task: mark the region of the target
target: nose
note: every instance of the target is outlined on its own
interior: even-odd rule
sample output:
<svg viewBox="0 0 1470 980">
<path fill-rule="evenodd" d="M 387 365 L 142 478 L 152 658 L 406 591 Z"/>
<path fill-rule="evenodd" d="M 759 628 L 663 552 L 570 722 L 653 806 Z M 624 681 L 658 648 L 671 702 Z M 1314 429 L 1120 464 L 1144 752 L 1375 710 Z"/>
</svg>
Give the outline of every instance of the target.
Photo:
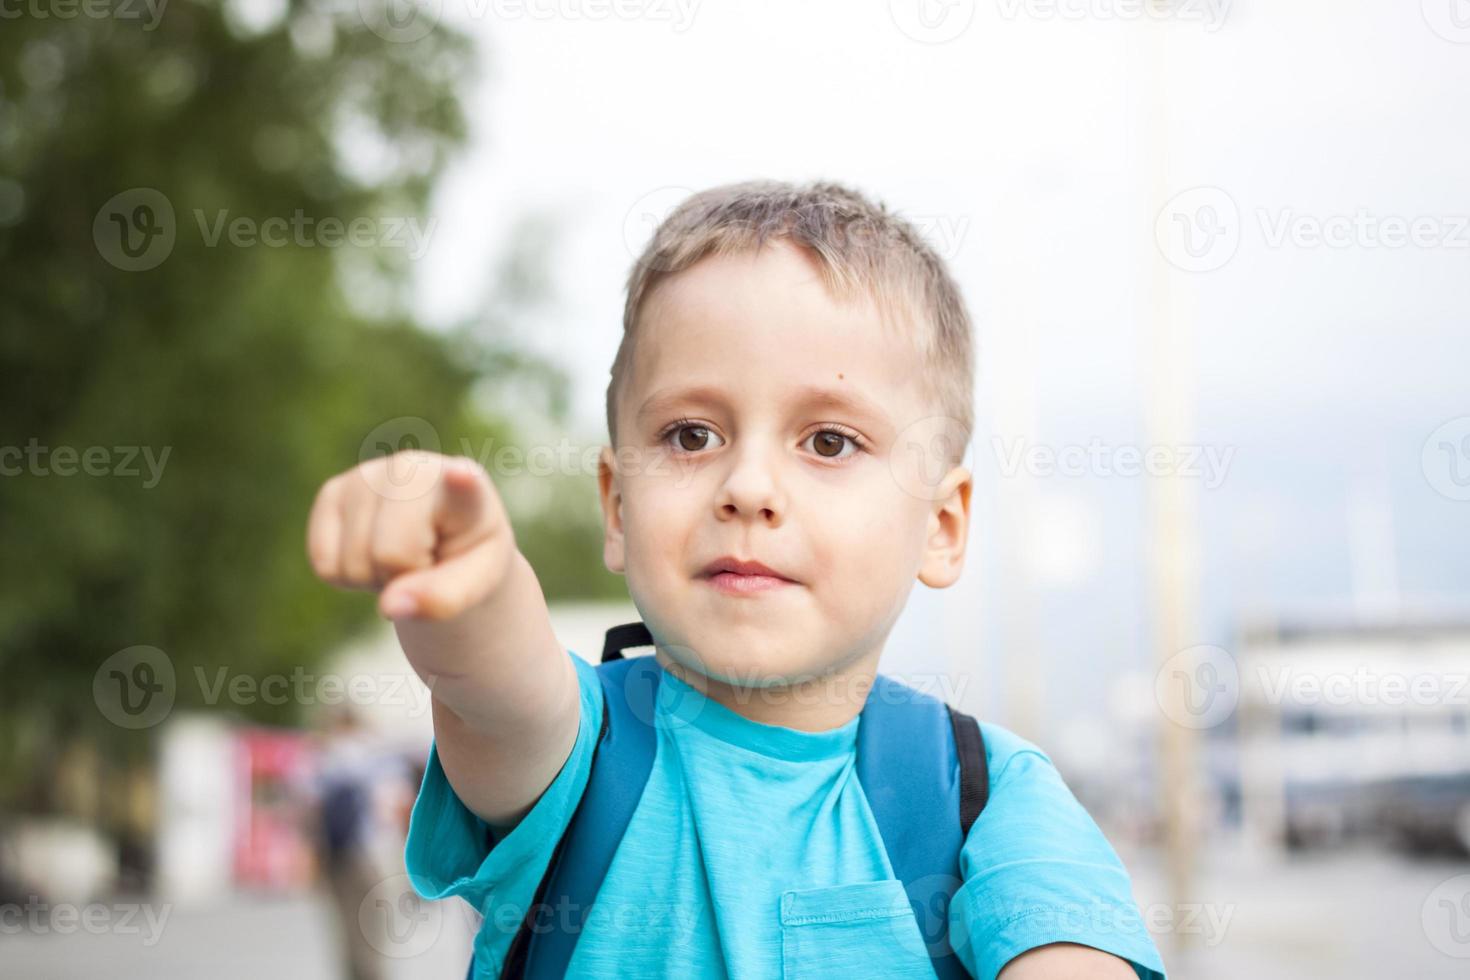
<svg viewBox="0 0 1470 980">
<path fill-rule="evenodd" d="M 772 450 L 760 442 L 747 440 L 743 446 L 729 456 L 733 461 L 716 497 L 716 515 L 721 520 L 743 519 L 759 521 L 776 528 L 783 522 L 786 509 L 785 496 L 770 458 Z"/>
</svg>

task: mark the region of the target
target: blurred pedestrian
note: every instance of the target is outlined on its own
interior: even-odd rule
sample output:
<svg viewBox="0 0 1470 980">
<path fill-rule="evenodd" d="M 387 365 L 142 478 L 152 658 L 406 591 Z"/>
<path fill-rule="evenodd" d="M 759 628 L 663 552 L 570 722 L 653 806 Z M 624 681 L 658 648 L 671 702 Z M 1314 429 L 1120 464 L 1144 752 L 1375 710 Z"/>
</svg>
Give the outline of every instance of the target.
<svg viewBox="0 0 1470 980">
<path fill-rule="evenodd" d="M 331 713 L 317 762 L 315 792 L 320 863 L 339 925 L 342 954 L 350 980 L 384 980 L 388 974 L 387 962 L 393 938 L 389 923 L 396 911 L 380 902 L 368 902 L 373 890 L 403 872 L 402 859 L 404 832 L 399 815 L 404 794 L 412 794 L 402 756 L 377 740 L 351 705 L 340 705 Z"/>
</svg>

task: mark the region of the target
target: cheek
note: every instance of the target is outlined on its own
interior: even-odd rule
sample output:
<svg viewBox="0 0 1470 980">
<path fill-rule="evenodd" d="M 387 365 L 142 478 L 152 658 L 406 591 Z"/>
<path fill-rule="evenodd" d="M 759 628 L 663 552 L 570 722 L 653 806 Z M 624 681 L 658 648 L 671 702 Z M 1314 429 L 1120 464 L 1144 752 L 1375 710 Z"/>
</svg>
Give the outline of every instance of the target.
<svg viewBox="0 0 1470 980">
<path fill-rule="evenodd" d="M 677 569 L 688 559 L 683 550 L 693 526 L 696 505 L 692 488 L 680 488 L 670 481 L 644 479 L 629 484 L 625 490 L 623 507 L 626 557 L 629 574 L 639 578 L 656 579 L 670 568 Z"/>
<path fill-rule="evenodd" d="M 890 550 L 913 532 L 916 509 L 914 498 L 904 493 L 885 470 L 876 470 L 861 481 L 853 481 L 836 492 L 824 493 L 817 512 L 824 525 L 840 532 L 843 539 L 856 549 Z"/>
<path fill-rule="evenodd" d="M 915 574 L 923 536 L 924 521 L 918 502 L 900 491 L 892 481 L 879 478 L 869 483 L 849 487 L 842 493 L 825 495 L 820 506 L 808 512 L 805 522 L 819 568 L 845 583 L 860 583 L 868 592 L 891 579 L 901 582 Z"/>
</svg>

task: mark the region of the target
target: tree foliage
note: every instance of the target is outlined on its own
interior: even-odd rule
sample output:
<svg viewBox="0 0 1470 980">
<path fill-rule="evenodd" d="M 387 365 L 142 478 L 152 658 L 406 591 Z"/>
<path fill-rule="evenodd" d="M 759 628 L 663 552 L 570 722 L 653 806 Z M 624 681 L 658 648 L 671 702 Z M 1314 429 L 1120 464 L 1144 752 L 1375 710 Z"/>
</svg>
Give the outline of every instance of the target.
<svg viewBox="0 0 1470 980">
<path fill-rule="evenodd" d="M 5 22 L 0 38 L 0 441 L 7 451 L 0 483 L 0 737 L 13 778 L 64 737 L 87 729 L 118 743 L 134 736 L 109 725 L 93 703 L 92 682 L 101 662 L 118 650 L 145 643 L 166 652 L 176 670 L 180 705 L 202 704 L 195 666 L 259 675 L 314 663 L 375 619 L 371 599 L 332 592 L 313 578 L 304 557 L 304 520 L 317 487 L 397 427 L 425 424 L 446 444 L 516 441 L 511 425 L 476 408 L 475 392 L 508 377 L 535 379 L 553 413 L 565 400 L 560 372 L 502 342 L 484 322 L 437 334 L 416 322 L 408 302 L 416 253 L 391 241 L 393 223 L 423 222 L 436 179 L 466 137 L 461 92 L 475 71 L 470 41 L 443 25 L 411 43 L 393 43 L 371 30 L 356 5 L 293 0 L 273 23 L 246 27 L 215 0 L 171 0 L 152 24 L 120 15 L 143 4 L 118 0 L 108 17 L 32 14 Z M 535 518 L 517 535 L 578 557 L 545 582 L 549 595 L 618 594 L 617 580 L 602 570 L 584 486 L 572 521 Z M 149 268 L 130 268 L 122 233 L 146 243 L 172 210 L 173 240 L 164 257 Z M 331 235 L 332 222 L 372 229 L 366 245 Z M 266 720 L 286 720 L 299 705 L 241 707 Z M 312 230 L 264 241 L 268 218 Z M 209 236 L 239 218 L 256 234 Z"/>
</svg>

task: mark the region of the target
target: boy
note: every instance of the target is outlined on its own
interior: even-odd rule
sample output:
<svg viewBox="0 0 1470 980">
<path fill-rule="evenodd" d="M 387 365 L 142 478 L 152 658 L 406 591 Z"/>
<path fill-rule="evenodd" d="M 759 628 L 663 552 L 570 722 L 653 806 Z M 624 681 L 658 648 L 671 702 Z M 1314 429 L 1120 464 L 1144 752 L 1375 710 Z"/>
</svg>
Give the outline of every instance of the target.
<svg viewBox="0 0 1470 980">
<path fill-rule="evenodd" d="M 607 568 L 622 574 L 652 639 L 658 671 L 655 760 L 567 963 L 567 975 L 594 977 L 932 977 L 936 973 L 853 766 L 859 721 L 884 643 L 916 580 L 944 589 L 962 572 L 972 479 L 960 461 L 971 431 L 973 372 L 969 316 L 946 268 L 906 222 L 843 186 L 758 181 L 694 194 L 662 223 L 629 277 L 623 336 L 606 397 L 610 440 L 598 463 Z M 462 896 L 486 917 L 475 941 L 473 977 L 498 977 L 553 854 L 588 784 L 606 708 L 596 669 L 558 644 L 535 574 L 521 555 L 489 476 L 469 460 L 403 454 L 371 461 L 326 483 L 312 511 L 308 547 L 317 574 L 340 586 L 377 590 L 414 670 L 432 686 L 435 738 L 405 849 L 411 879 L 424 897 Z M 961 884 L 948 907 L 949 943 L 968 974 L 987 979 L 1163 977 L 1163 969 L 1116 855 L 1040 750 L 997 726 L 983 726 L 990 800 L 963 840 Z M 421 497 L 386 483 L 395 466 L 428 472 Z"/>
</svg>

